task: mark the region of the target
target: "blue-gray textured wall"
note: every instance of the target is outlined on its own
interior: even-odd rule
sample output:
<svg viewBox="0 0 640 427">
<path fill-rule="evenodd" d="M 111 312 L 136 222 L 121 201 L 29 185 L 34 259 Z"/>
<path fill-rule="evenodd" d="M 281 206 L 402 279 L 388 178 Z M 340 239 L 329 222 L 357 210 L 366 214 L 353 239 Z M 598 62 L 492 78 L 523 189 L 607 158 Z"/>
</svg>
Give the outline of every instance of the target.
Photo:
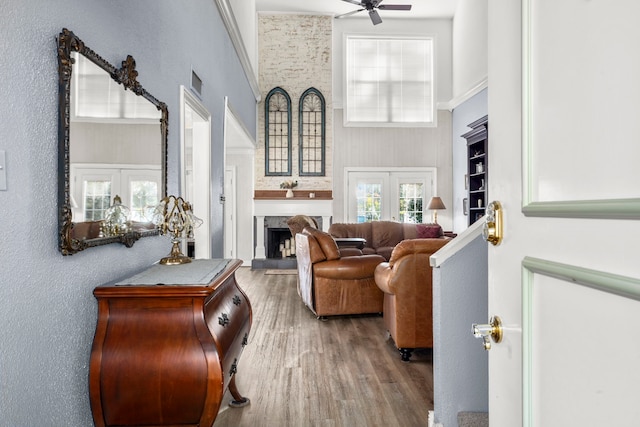
<svg viewBox="0 0 640 427">
<path fill-rule="evenodd" d="M 57 185 L 57 106 L 58 76 L 55 38 L 64 27 L 74 31 L 86 44 L 112 64 L 117 65 L 129 54 L 135 58 L 141 84 L 152 94 L 169 106 L 169 194 L 179 192 L 179 85 L 189 86 L 192 65 L 204 81 L 203 102 L 212 114 L 212 250 L 214 258 L 223 255 L 222 206 L 216 201 L 223 187 L 223 139 L 224 97 L 228 96 L 231 104 L 248 129 L 255 130 L 255 100 L 213 0 L 174 1 L 170 0 L 2 0 L 0 6 L 0 150 L 6 151 L 7 191 L 0 192 L 0 427 L 84 427 L 92 425 L 88 393 L 88 364 L 98 309 L 91 290 L 96 286 L 139 271 L 168 253 L 170 246 L 167 237 L 153 237 L 140 240 L 130 250 L 120 245 L 102 246 L 63 258 L 58 250 Z"/>
<path fill-rule="evenodd" d="M 488 323 L 487 311 L 488 297 L 488 264 L 487 259 L 488 245 L 477 232 L 476 237 L 469 243 L 442 263 L 439 268 L 434 268 L 434 287 L 433 292 L 434 308 L 434 409 L 435 421 L 446 427 L 458 426 L 457 415 L 460 411 L 488 412 L 488 356 L 482 345 L 482 341 L 472 336 L 472 323 Z"/>
</svg>

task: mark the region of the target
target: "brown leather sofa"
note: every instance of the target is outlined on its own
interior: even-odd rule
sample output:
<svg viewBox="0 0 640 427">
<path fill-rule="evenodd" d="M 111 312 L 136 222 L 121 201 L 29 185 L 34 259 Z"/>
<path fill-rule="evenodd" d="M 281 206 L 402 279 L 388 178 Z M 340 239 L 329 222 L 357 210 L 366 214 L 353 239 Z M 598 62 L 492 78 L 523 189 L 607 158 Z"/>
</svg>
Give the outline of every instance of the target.
<svg viewBox="0 0 640 427">
<path fill-rule="evenodd" d="M 402 355 L 402 361 L 409 361 L 414 348 L 433 348 L 432 278 L 432 269 L 428 258 L 451 239 L 411 239 L 400 242 L 394 249 L 389 261 L 379 264 L 375 271 L 375 281 L 377 285 L 384 293 L 384 301 L 383 314 L 384 324 Z"/>
<path fill-rule="evenodd" d="M 414 224 L 389 221 L 374 221 L 365 223 L 335 223 L 330 226 L 328 230 L 329 234 L 336 238 L 364 238 L 366 241 L 361 253 L 365 254 L 378 254 L 389 260 L 392 252 L 396 245 L 403 240 L 421 238 L 437 238 L 448 239 L 444 235 L 442 228 L 439 224 Z"/>
<path fill-rule="evenodd" d="M 334 239 L 327 233 L 312 227 L 306 227 L 302 232 L 296 235 L 296 251 L 298 274 L 298 292 L 306 306 L 320 318 L 328 316 L 373 313 L 381 313 L 383 306 L 383 293 L 376 285 L 374 278 L 375 267 L 386 259 L 378 255 L 342 256 Z"/>
</svg>

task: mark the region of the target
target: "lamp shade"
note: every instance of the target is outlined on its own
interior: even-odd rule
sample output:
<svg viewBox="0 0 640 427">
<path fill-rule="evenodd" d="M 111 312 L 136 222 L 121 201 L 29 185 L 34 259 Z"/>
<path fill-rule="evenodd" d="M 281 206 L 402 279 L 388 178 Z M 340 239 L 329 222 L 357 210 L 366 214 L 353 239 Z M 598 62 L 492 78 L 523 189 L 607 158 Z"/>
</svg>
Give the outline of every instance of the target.
<svg viewBox="0 0 640 427">
<path fill-rule="evenodd" d="M 427 209 L 432 210 L 437 210 L 446 209 L 446 208 L 441 198 L 436 196 L 431 198 L 428 204 Z"/>
</svg>

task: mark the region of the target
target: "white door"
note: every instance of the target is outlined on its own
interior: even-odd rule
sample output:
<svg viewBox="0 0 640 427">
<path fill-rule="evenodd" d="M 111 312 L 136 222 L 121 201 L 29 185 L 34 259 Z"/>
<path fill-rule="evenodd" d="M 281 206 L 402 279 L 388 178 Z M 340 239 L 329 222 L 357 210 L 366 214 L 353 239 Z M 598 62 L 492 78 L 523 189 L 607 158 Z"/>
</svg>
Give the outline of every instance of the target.
<svg viewBox="0 0 640 427">
<path fill-rule="evenodd" d="M 640 151 L 640 116 L 637 103 L 640 98 L 640 50 L 636 47 L 640 36 L 640 4 L 634 0 L 599 1 L 595 0 L 525 0 L 521 1 L 489 1 L 489 127 L 490 161 L 489 194 L 504 207 L 504 241 L 489 250 L 489 314 L 501 316 L 504 326 L 503 342 L 493 345 L 489 354 L 489 421 L 492 427 L 636 426 L 640 424 L 640 265 L 638 261 L 640 230 L 640 187 L 636 172 Z"/>
<path fill-rule="evenodd" d="M 224 185 L 224 193 L 225 197 L 224 204 L 224 257 L 228 259 L 237 257 L 235 248 L 237 247 L 236 224 L 236 197 L 236 167 L 234 166 L 225 166 Z"/>
<path fill-rule="evenodd" d="M 211 116 L 202 103 L 182 85 L 180 90 L 181 98 L 181 116 L 182 194 L 183 198 L 191 204 L 194 215 L 203 221 L 202 225 L 194 229 L 194 256 L 198 259 L 206 259 L 210 258 L 212 244 L 210 230 L 211 178 L 211 157 L 210 153 L 211 137 Z M 187 253 L 185 247 L 182 253 Z"/>
<path fill-rule="evenodd" d="M 224 140 L 225 187 L 224 192 L 225 199 L 224 206 L 224 256 L 243 260 L 245 264 L 251 264 L 254 250 L 253 243 L 253 211 L 254 177 L 255 141 L 239 116 L 235 114 L 229 100 L 225 97 Z"/>
</svg>

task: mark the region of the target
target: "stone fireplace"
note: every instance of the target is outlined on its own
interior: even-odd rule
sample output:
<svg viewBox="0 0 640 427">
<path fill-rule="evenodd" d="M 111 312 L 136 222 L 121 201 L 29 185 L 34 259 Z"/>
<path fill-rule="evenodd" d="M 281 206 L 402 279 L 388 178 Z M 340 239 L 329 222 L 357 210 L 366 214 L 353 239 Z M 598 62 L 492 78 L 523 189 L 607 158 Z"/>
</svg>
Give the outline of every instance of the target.
<svg viewBox="0 0 640 427">
<path fill-rule="evenodd" d="M 296 268 L 295 256 L 282 256 L 280 249 L 280 244 L 285 244 L 286 240 L 292 237 L 286 222 L 288 218 L 298 214 L 312 217 L 318 222 L 319 228 L 327 231 L 330 224 L 332 211 L 332 200 L 310 199 L 299 199 L 287 200 L 279 199 L 277 200 L 254 200 L 255 226 L 254 238 L 255 246 L 255 255 L 252 261 L 252 268 Z M 288 245 L 294 245 L 293 239 Z"/>
</svg>

